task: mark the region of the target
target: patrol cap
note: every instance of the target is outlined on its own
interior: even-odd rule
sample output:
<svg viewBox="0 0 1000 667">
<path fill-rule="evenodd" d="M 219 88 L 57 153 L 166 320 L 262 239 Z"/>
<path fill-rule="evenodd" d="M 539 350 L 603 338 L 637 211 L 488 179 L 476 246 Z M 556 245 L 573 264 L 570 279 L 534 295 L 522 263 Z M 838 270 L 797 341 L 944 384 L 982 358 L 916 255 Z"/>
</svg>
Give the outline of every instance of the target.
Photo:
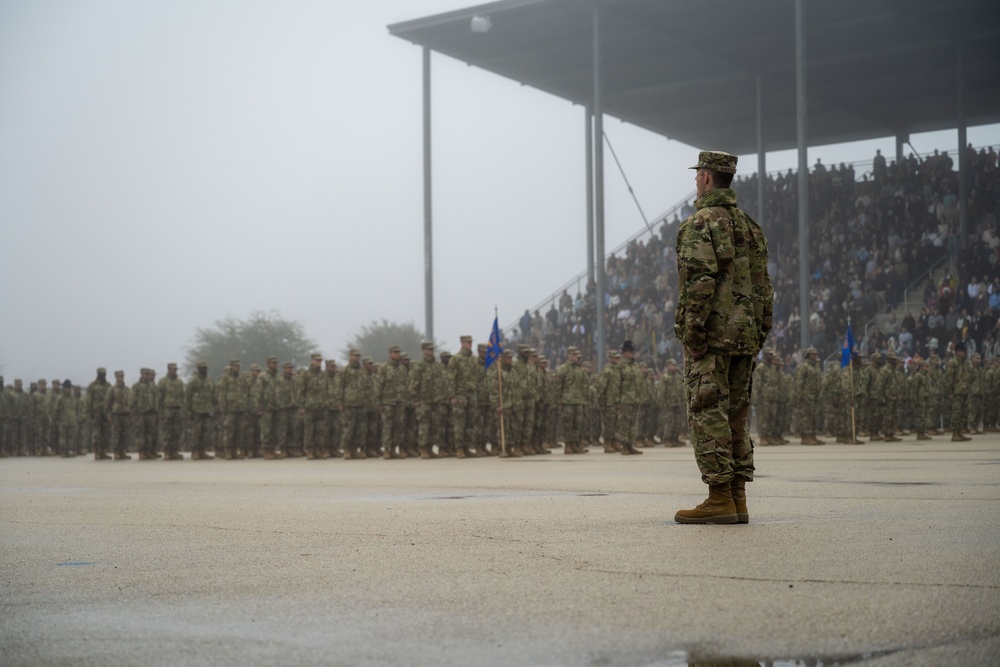
<svg viewBox="0 0 1000 667">
<path fill-rule="evenodd" d="M 268 356 L 266 360 L 267 363 L 275 362 L 275 364 L 278 360 L 279 359 L 275 356 Z"/>
<path fill-rule="evenodd" d="M 501 357 L 506 358 L 511 358 L 513 357 L 513 353 L 510 349 L 506 349 L 501 352 Z"/>
<path fill-rule="evenodd" d="M 460 342 L 465 343 L 467 342 L 470 343 L 472 342 L 472 336 L 470 335 L 463 335 L 461 336 L 460 337 Z"/>
<path fill-rule="evenodd" d="M 171 362 L 167 364 L 168 371 L 170 369 L 175 369 L 177 368 L 177 364 L 175 362 Z"/>
<path fill-rule="evenodd" d="M 519 353 L 523 352 L 527 352 L 530 348 L 529 344 L 525 344 L 521 343 L 523 344 L 518 344 L 517 349 Z"/>
<path fill-rule="evenodd" d="M 432 350 L 434 349 L 434 345 L 432 341 L 426 341 L 426 340 L 421 342 L 420 347 L 423 350 Z"/>
<path fill-rule="evenodd" d="M 260 365 L 256 363 L 252 363 L 250 369 L 252 371 L 260 371 Z"/>
<path fill-rule="evenodd" d="M 289 361 L 287 361 L 282 364 L 283 368 L 294 368 L 294 364 Z"/>
<path fill-rule="evenodd" d="M 196 365 L 197 368 L 207 368 L 207 362 L 203 361 L 199 361 Z"/>
<path fill-rule="evenodd" d="M 117 377 L 123 377 L 124 375 L 124 371 L 122 370 L 116 370 L 113 374 Z M 39 380 L 39 384 L 44 384 L 46 380 Z"/>
<path fill-rule="evenodd" d="M 96 371 L 98 375 L 106 375 L 107 371 L 105 367 L 98 367 Z"/>
<path fill-rule="evenodd" d="M 410 356 L 406 352 L 402 352 L 400 355 L 400 359 L 405 361 L 409 361 L 410 360 Z"/>
<path fill-rule="evenodd" d="M 325 363 L 328 368 L 331 367 L 336 367 L 336 360 L 332 359 L 329 359 L 325 360 Z"/>
<path fill-rule="evenodd" d="M 488 345 L 485 343 L 479 343 L 477 346 L 477 350 L 480 351 L 485 351 L 488 349 Z"/>
<path fill-rule="evenodd" d="M 311 355 L 311 359 L 314 360 L 320 360 L 324 359 L 322 354 L 317 352 L 318 353 L 312 353 Z"/>
<path fill-rule="evenodd" d="M 236 366 L 240 365 L 240 361 L 237 359 L 232 359 L 228 362 L 230 366 Z"/>
<path fill-rule="evenodd" d="M 453 354 L 449 351 L 445 350 L 440 353 L 441 358 L 450 358 Z"/>
<path fill-rule="evenodd" d="M 737 170 L 736 167 L 738 161 L 738 157 L 722 151 L 700 151 L 699 156 L 698 163 L 689 169 L 704 169 L 722 173 L 735 174 Z"/>
<path fill-rule="evenodd" d="M 366 365 L 369 364 L 373 363 L 373 359 L 370 357 L 366 356 L 361 359 L 362 363 Z"/>
<path fill-rule="evenodd" d="M 539 355 L 538 350 L 532 347 L 529 347 L 526 351 L 529 357 L 531 356 L 535 356 L 537 357 Z"/>
<path fill-rule="evenodd" d="M 574 346 L 569 346 L 567 349 L 567 353 L 570 354 L 576 354 L 580 353 L 580 351 L 578 347 Z"/>
<path fill-rule="evenodd" d="M 47 385 L 47 380 L 43 378 L 42 378 L 38 380 L 37 380 L 36 384 L 41 385 Z M 116 371 L 116 375 L 121 372 L 120 371 Z"/>
<path fill-rule="evenodd" d="M 804 351 L 804 355 L 807 356 L 814 354 L 818 354 L 818 350 L 817 352 L 816 348 L 811 346 Z"/>
<path fill-rule="evenodd" d="M 671 358 L 666 361 L 666 365 L 668 366 L 673 365 L 678 365 L 676 360 L 672 358 Z"/>
<path fill-rule="evenodd" d="M 890 348 L 885 354 L 886 359 L 897 359 L 897 356 L 894 350 Z"/>
<path fill-rule="evenodd" d="M 398 353 L 402 351 L 398 345 L 393 345 L 388 348 L 388 352 L 391 354 L 392 353 Z"/>
<path fill-rule="evenodd" d="M 622 343 L 621 352 L 630 351 L 634 352 L 636 349 L 633 342 L 630 340 L 626 340 Z"/>
<path fill-rule="evenodd" d="M 620 352 L 616 350 L 613 350 L 609 352 L 608 356 L 611 358 L 620 358 L 621 356 Z"/>
</svg>

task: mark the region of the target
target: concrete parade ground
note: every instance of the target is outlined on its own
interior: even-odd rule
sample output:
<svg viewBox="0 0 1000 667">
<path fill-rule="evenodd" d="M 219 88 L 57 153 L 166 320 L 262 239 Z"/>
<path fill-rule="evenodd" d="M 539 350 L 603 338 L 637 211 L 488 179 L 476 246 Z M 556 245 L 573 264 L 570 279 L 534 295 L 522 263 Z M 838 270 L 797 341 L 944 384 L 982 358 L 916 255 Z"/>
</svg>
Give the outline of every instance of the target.
<svg viewBox="0 0 1000 667">
<path fill-rule="evenodd" d="M 672 515 L 705 499 L 690 447 L 645 449 L 643 456 L 554 454 L 519 459 L 204 461 L 93 461 L 93 457 L 0 459 L 0 665 L 417 665 L 506 666 L 848 665 L 1000 665 L 1000 436 L 991 434 L 952 444 L 946 435 L 923 443 L 910 436 L 898 443 L 757 448 L 757 480 L 748 486 L 750 525 L 677 525 Z"/>
</svg>

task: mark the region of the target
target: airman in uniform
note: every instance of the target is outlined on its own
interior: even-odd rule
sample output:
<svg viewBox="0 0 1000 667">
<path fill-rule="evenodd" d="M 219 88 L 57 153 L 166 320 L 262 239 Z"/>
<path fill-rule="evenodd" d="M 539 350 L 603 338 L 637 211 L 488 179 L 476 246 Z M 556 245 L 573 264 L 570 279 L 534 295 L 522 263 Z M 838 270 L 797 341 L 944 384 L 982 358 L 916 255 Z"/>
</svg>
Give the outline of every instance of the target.
<svg viewBox="0 0 1000 667">
<path fill-rule="evenodd" d="M 159 382 L 157 386 L 158 396 L 160 437 L 162 445 L 164 460 L 183 460 L 184 456 L 180 453 L 184 431 L 185 401 L 185 386 L 183 380 L 178 376 L 176 363 L 170 362 L 167 367 L 167 373 Z"/>
<path fill-rule="evenodd" d="M 621 353 L 615 350 L 608 353 L 608 363 L 601 371 L 596 383 L 597 400 L 601 416 L 601 434 L 600 439 L 604 447 L 604 453 L 613 453 L 622 451 L 621 445 L 617 442 L 617 425 L 619 409 L 620 371 Z"/>
<path fill-rule="evenodd" d="M 435 453 L 433 448 L 436 443 L 440 451 L 444 446 L 442 428 L 444 405 L 448 392 L 444 367 L 435 360 L 433 343 L 428 340 L 421 343 L 422 361 L 412 367 L 410 379 L 410 394 L 414 402 L 418 429 L 418 451 L 422 459 L 439 457 L 442 453 Z"/>
<path fill-rule="evenodd" d="M 160 458 L 157 450 L 158 393 L 155 385 L 152 380 L 151 368 L 141 368 L 140 373 L 140 378 L 130 389 L 130 411 L 132 416 L 134 440 L 138 449 L 139 460 L 154 460 Z"/>
<path fill-rule="evenodd" d="M 131 420 L 130 403 L 130 388 L 124 384 L 124 371 L 119 370 L 114 372 L 115 378 L 115 384 L 111 387 L 106 396 L 105 409 L 111 420 L 111 447 L 115 460 L 127 460 L 132 458 L 127 452 L 129 436 L 129 429 Z"/>
<path fill-rule="evenodd" d="M 388 348 L 388 360 L 379 367 L 376 378 L 376 399 L 380 410 L 382 456 L 386 459 L 398 458 L 403 459 L 407 458 L 404 429 L 405 425 L 405 405 L 407 398 L 406 384 L 408 377 L 400 359 L 401 351 L 399 346 L 393 345 Z"/>
<path fill-rule="evenodd" d="M 367 458 L 366 449 L 364 443 L 367 427 L 365 410 L 368 398 L 367 391 L 367 371 L 361 366 L 361 351 L 357 348 L 349 350 L 349 360 L 347 366 L 340 371 L 340 397 L 342 432 L 341 447 L 344 459 Z"/>
<path fill-rule="evenodd" d="M 685 443 L 681 441 L 681 433 L 686 416 L 685 407 L 683 378 L 675 359 L 668 359 L 664 371 L 661 375 L 658 390 L 661 420 L 660 433 L 666 447 L 682 447 Z"/>
<path fill-rule="evenodd" d="M 798 398 L 798 410 L 796 414 L 796 421 L 802 445 L 821 445 L 825 443 L 817 437 L 817 416 L 821 394 L 821 378 L 819 366 L 818 351 L 813 347 L 808 347 L 803 354 L 804 358 L 797 368 L 795 376 L 795 393 Z"/>
<path fill-rule="evenodd" d="M 207 460 L 215 458 L 207 452 L 210 444 L 214 448 L 212 441 L 214 431 L 212 422 L 216 409 L 216 388 L 214 382 L 208 375 L 207 361 L 196 363 L 196 373 L 187 383 L 185 394 L 185 407 L 189 419 L 190 435 L 189 439 L 192 455 L 191 460 Z"/>
<path fill-rule="evenodd" d="M 962 433 L 968 423 L 968 400 L 971 390 L 972 376 L 970 364 L 966 357 L 966 346 L 964 342 L 960 341 L 954 345 L 954 355 L 946 364 L 945 372 L 944 395 L 951 405 L 950 426 L 952 434 L 951 441 L 956 442 L 972 440 Z"/>
</svg>

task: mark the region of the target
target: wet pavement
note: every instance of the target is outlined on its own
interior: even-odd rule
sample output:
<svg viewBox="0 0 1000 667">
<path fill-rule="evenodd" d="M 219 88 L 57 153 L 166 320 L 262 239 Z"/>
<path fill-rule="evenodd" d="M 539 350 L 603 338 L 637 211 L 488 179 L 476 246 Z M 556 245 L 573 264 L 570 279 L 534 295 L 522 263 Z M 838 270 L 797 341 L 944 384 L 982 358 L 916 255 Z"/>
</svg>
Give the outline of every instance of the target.
<svg viewBox="0 0 1000 667">
<path fill-rule="evenodd" d="M 603 455 L 457 460 L 96 462 L 86 458 L 0 459 L 0 665 L 655 665 L 1000 665 L 1000 437 L 993 434 L 966 443 L 905 441 L 887 444 L 766 447 L 757 449 L 757 480 L 748 487 L 750 525 L 678 526 L 671 516 L 705 498 L 690 449 L 647 449 L 642 457 Z"/>
</svg>

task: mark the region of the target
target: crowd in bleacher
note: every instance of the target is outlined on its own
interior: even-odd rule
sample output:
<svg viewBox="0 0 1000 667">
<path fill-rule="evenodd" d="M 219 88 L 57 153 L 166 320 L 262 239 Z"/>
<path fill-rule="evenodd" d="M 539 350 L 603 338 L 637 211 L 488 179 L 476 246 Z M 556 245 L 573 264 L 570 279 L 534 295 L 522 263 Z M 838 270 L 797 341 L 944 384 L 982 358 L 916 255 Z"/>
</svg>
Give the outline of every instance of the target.
<svg viewBox="0 0 1000 667">
<path fill-rule="evenodd" d="M 854 338 L 862 354 L 892 349 L 902 357 L 928 357 L 933 350 L 944 356 L 959 339 L 988 359 L 1000 355 L 1000 238 L 997 221 L 1000 216 L 1000 171 L 993 147 L 978 149 L 966 148 L 966 236 L 961 235 L 959 211 L 959 177 L 954 159 L 945 152 L 888 161 L 879 152 L 859 176 L 854 165 L 825 165 L 818 158 L 809 176 L 810 220 L 809 343 L 825 358 L 840 350 L 850 317 Z M 687 203 L 659 225 L 656 233 L 632 240 L 621 252 L 607 257 L 604 303 L 608 347 L 630 338 L 645 351 L 642 358 L 661 369 L 668 358 L 681 359 L 681 351 L 672 331 L 678 286 L 674 245 L 679 222 L 693 211 L 693 203 Z M 790 171 L 766 175 L 762 225 L 769 240 L 769 269 L 775 289 L 774 328 L 768 340 L 792 371 L 801 359 L 800 340 L 797 173 Z M 516 341 L 529 342 L 558 364 L 565 358 L 568 346 L 580 347 L 586 358 L 594 358 L 593 333 L 596 311 L 596 290 L 592 281 L 581 290 L 555 295 L 547 307 L 523 314 L 513 334 Z M 757 218 L 758 204 L 757 174 L 733 181 L 741 208 Z M 914 292 L 923 296 L 921 307 L 909 311 L 903 298 Z"/>
</svg>

